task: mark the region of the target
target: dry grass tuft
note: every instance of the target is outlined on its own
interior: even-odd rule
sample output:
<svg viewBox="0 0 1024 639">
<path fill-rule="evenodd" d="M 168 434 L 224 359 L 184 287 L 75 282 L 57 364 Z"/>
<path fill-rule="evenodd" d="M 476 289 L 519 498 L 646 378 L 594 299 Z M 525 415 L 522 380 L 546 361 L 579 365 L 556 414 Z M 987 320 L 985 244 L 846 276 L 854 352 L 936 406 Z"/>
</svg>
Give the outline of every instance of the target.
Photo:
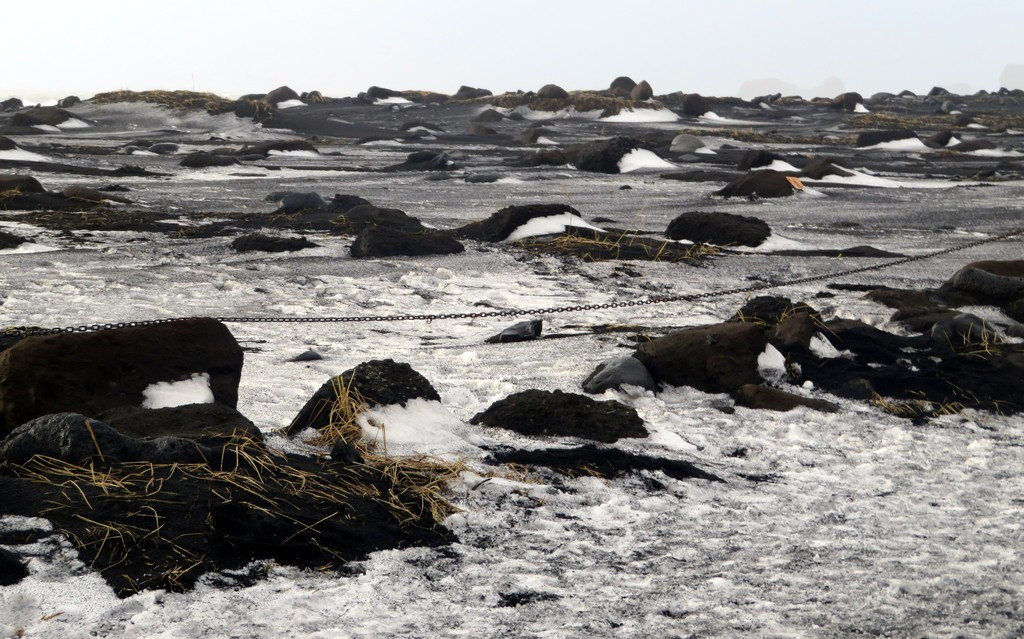
<svg viewBox="0 0 1024 639">
<path fill-rule="evenodd" d="M 108 104 L 122 102 L 147 102 L 170 108 L 188 110 L 201 109 L 213 112 L 219 112 L 232 109 L 233 101 L 215 94 L 182 90 L 172 91 L 155 90 L 141 91 L 122 90 L 97 94 L 89 100 L 98 104 Z"/>
<path fill-rule="evenodd" d="M 578 257 L 587 262 L 609 260 L 634 260 L 697 263 L 706 258 L 718 254 L 719 248 L 704 244 L 683 245 L 674 241 L 646 237 L 634 232 L 607 233 L 576 230 L 548 239 L 523 240 L 515 243 L 519 247 L 541 252 Z"/>
<path fill-rule="evenodd" d="M 571 107 L 578 112 L 601 111 L 603 117 L 615 115 L 624 110 L 641 109 L 654 109 L 663 108 L 662 104 L 654 101 L 636 102 L 630 99 L 614 97 L 591 91 L 569 91 L 569 98 L 539 98 L 532 94 L 522 93 L 507 93 L 502 95 L 482 97 L 467 101 L 473 103 L 484 103 L 503 108 L 512 108 L 527 106 L 536 111 L 557 111 Z"/>
</svg>

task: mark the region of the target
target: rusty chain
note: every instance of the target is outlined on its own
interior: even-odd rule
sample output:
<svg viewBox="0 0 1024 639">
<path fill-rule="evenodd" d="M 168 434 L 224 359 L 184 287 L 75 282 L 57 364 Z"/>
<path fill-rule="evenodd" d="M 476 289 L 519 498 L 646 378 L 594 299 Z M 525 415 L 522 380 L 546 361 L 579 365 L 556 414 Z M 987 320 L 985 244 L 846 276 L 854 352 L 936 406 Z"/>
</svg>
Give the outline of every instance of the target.
<svg viewBox="0 0 1024 639">
<path fill-rule="evenodd" d="M 516 317 L 526 315 L 543 315 L 623 308 L 679 302 L 690 302 L 733 295 L 753 293 L 887 269 L 909 263 L 922 261 L 988 244 L 1006 240 L 1024 234 L 1024 227 L 997 235 L 918 255 L 891 260 L 882 263 L 770 283 L 766 283 L 695 293 L 652 297 L 647 299 L 533 309 L 516 309 L 492 311 L 454 313 L 324 317 L 239 317 L 223 316 L 210 318 L 186 317 L 85 325 L 60 328 L 12 327 L 1 330 L 0 334 L 22 337 L 117 329 L 131 327 L 148 326 L 195 319 L 212 319 L 225 323 L 340 323 L 359 322 L 436 321 L 485 318 Z"/>
</svg>

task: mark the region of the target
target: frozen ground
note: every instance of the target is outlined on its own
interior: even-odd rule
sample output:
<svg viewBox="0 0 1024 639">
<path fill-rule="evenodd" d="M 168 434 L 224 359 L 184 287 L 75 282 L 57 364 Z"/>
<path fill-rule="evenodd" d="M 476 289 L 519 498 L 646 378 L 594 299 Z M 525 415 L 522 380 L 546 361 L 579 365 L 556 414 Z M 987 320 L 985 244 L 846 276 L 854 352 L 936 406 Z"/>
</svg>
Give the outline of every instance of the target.
<svg viewBox="0 0 1024 639">
<path fill-rule="evenodd" d="M 695 304 L 546 316 L 545 332 L 577 336 L 489 346 L 482 341 L 509 323 L 497 321 L 228 325 L 247 351 L 238 408 L 267 433 L 284 427 L 325 379 L 371 358 L 407 361 L 435 385 L 453 418 L 437 411 L 420 444 L 427 449 L 447 437 L 475 469 L 450 488 L 461 511 L 446 522 L 461 540 L 450 548 L 379 552 L 342 575 L 268 565 L 268 578 L 250 587 L 227 588 L 211 579 L 185 595 L 152 591 L 121 600 L 56 536 L 37 545 L 26 581 L 0 590 L 0 636 L 51 637 L 738 637 L 1012 637 L 1024 635 L 1024 479 L 1024 418 L 975 413 L 945 417 L 919 427 L 864 404 L 841 400 L 842 412 L 721 410 L 727 398 L 680 387 L 658 394 L 609 391 L 606 396 L 637 408 L 652 437 L 615 444 L 624 449 L 689 460 L 727 482 L 682 481 L 653 473 L 612 481 L 538 474 L 485 479 L 482 455 L 467 443 L 539 448 L 571 441 L 539 441 L 464 423 L 499 398 L 526 388 L 580 392 L 579 383 L 601 360 L 630 352 L 625 334 L 593 334 L 597 325 L 629 325 L 642 334 L 727 319 L 744 301 L 733 296 Z M 469 244 L 461 256 L 353 260 L 345 237 L 310 236 L 323 247 L 284 255 L 236 254 L 226 238 L 186 240 L 130 233 L 63 234 L 26 227 L 8 213 L 0 227 L 29 233 L 48 252 L 0 252 L 0 312 L 3 325 L 60 326 L 190 315 L 295 317 L 527 309 L 710 290 L 839 270 L 865 261 L 725 253 L 701 268 L 660 263 L 584 263 L 528 254 L 507 246 Z M 171 180 L 119 179 L 143 205 L 191 210 L 272 210 L 262 195 L 283 188 L 357 194 L 443 227 L 485 216 L 510 203 L 565 202 L 588 217 L 612 217 L 623 227 L 660 231 L 679 212 L 704 208 L 754 215 L 769 222 L 777 236 L 805 248 L 865 245 L 912 254 L 941 248 L 1019 225 L 1020 184 L 934 189 L 862 189 L 818 187 L 824 196 L 761 202 L 712 202 L 709 185 L 664 181 L 642 172 L 619 176 L 582 175 L 563 169 L 542 172 L 546 179 L 494 184 L 424 181 L 422 176 L 302 171 L 309 158 L 274 158 L 296 168 L 245 179 L 217 169 L 177 171 Z M 968 260 L 1021 258 L 1018 240 L 865 276 L 860 280 L 907 287 L 936 286 Z M 822 284 L 779 291 L 833 316 L 853 317 L 893 330 L 888 310 L 847 291 L 816 299 Z M 286 362 L 309 347 L 325 356 L 312 364 Z M 86 181 L 68 176 L 39 176 L 51 188 Z M 344 147 L 345 162 L 370 158 L 371 151 Z M 5 519 L 0 526 L 44 526 L 40 521 Z M 383 165 L 390 148 L 372 154 Z"/>
</svg>

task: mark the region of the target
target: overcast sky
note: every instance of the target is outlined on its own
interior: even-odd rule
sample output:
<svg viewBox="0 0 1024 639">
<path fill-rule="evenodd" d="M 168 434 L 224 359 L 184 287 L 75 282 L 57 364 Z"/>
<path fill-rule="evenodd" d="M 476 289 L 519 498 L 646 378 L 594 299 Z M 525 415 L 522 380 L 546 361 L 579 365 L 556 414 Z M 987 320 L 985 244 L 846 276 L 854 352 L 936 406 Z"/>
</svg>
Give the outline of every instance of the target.
<svg viewBox="0 0 1024 639">
<path fill-rule="evenodd" d="M 1024 0 L 884 0 L 664 0 L 512 1 L 464 0 L 51 0 L 45 3 L 5 3 L 4 63 L 0 76 L 0 97 L 44 98 L 120 89 L 196 89 L 233 97 L 286 84 L 298 91 L 318 90 L 329 96 L 352 96 L 373 84 L 395 89 L 429 89 L 453 94 L 462 83 L 499 92 L 557 83 L 567 89 L 604 88 L 619 74 L 649 81 L 657 94 L 679 90 L 710 95 L 737 95 L 746 81 L 775 78 L 811 97 L 838 89 L 870 93 L 908 89 L 921 93 L 938 84 L 952 90 L 998 89 L 1007 64 L 1024 64 Z"/>
</svg>

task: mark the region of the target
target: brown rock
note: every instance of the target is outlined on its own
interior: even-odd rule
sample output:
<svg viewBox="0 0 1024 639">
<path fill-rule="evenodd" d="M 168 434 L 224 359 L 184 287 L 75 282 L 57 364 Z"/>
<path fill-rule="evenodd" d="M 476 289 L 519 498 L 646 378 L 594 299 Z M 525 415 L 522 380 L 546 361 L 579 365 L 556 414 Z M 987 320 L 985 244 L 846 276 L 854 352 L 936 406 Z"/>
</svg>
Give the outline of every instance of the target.
<svg viewBox="0 0 1024 639">
<path fill-rule="evenodd" d="M 802 406 L 823 412 L 833 413 L 838 411 L 839 405 L 824 400 L 808 398 L 774 388 L 751 384 L 747 384 L 739 388 L 735 394 L 735 400 L 737 405 L 758 409 L 765 409 L 786 412 Z"/>
<path fill-rule="evenodd" d="M 651 341 L 641 346 L 635 355 L 648 369 L 657 382 L 679 386 L 685 385 L 709 392 L 733 392 L 743 385 L 762 382 L 758 372 L 757 359 L 767 346 L 767 336 L 759 325 L 742 323 L 725 323 L 684 329 Z"/>
</svg>

